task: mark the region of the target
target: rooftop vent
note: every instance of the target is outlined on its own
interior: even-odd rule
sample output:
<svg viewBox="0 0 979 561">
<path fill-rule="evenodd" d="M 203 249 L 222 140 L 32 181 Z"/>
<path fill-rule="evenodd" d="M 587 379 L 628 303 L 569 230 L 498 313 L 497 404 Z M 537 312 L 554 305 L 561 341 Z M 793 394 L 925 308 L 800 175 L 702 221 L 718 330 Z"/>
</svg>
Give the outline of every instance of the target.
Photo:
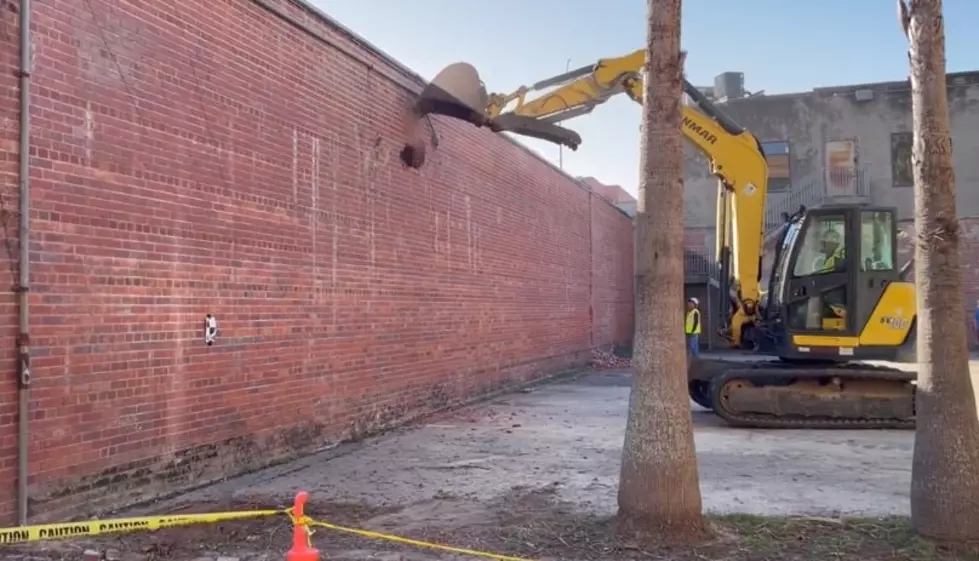
<svg viewBox="0 0 979 561">
<path fill-rule="evenodd" d="M 745 96 L 744 83 L 744 73 L 740 72 L 726 72 L 716 76 L 714 80 L 714 95 L 719 99 L 739 99 Z"/>
<path fill-rule="evenodd" d="M 873 90 L 869 89 L 859 89 L 854 92 L 854 94 L 856 101 L 861 102 L 865 102 L 873 100 L 874 94 Z"/>
</svg>

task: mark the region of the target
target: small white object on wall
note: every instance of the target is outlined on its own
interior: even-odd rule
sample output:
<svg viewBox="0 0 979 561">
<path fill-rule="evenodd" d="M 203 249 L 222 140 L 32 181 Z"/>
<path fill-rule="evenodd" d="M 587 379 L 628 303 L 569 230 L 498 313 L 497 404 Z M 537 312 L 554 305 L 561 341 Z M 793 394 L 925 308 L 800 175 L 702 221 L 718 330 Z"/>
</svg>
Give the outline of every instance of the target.
<svg viewBox="0 0 979 561">
<path fill-rule="evenodd" d="M 218 328 L 216 318 L 210 314 L 207 313 L 205 321 L 205 343 L 210 347 L 216 339 Z"/>
</svg>

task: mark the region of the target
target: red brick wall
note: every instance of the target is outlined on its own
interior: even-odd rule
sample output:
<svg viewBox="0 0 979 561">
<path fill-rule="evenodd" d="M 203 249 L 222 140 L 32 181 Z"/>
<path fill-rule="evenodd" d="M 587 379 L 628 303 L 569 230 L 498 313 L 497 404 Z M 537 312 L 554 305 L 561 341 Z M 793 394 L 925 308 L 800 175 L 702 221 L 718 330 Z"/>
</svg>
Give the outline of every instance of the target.
<svg viewBox="0 0 979 561">
<path fill-rule="evenodd" d="M 620 248 L 633 248 L 634 232 L 631 226 L 623 229 L 619 218 L 621 211 L 607 204 L 598 197 L 593 197 L 591 218 L 592 230 L 592 258 L 593 268 L 592 297 L 594 346 L 611 344 L 631 346 L 633 332 L 634 299 L 633 253 L 620 250 Z"/>
<path fill-rule="evenodd" d="M 382 427 L 475 394 L 579 363 L 592 346 L 627 340 L 632 328 L 632 227 L 629 218 L 504 138 L 462 123 L 434 119 L 428 164 L 419 172 L 401 167 L 398 156 L 410 127 L 404 120 L 417 81 L 317 18 L 282 0 L 271 3 L 334 46 L 330 46 L 247 1 L 181 0 L 142 2 L 53 0 L 35 4 L 36 67 L 34 77 L 31 320 L 34 358 L 30 458 L 31 508 L 40 520 L 133 500 L 163 490 L 258 467 L 267 462 Z M 7 370 L 0 379 L 0 517 L 11 522 L 16 474 L 16 407 L 13 368 L 14 305 L 10 259 L 0 250 L 0 327 Z M 8 125 L 0 129 L 4 210 L 16 202 L 16 13 L 2 9 L 0 100 Z M 203 345 L 202 323 L 209 312 L 219 319 L 220 336 L 213 348 Z M 16 241 L 16 217 L 5 225 L 7 238 Z"/>
</svg>

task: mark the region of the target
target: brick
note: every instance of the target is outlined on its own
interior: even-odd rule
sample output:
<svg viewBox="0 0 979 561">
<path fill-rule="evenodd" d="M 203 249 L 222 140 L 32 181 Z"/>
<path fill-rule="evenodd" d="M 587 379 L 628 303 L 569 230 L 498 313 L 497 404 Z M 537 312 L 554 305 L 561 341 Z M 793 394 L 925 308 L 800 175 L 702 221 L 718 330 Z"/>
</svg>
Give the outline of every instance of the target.
<svg viewBox="0 0 979 561">
<path fill-rule="evenodd" d="M 290 1 L 270 2 L 320 39 L 246 2 L 215 1 L 52 0 L 34 5 L 35 69 L 33 81 L 31 316 L 35 382 L 31 400 L 30 490 L 33 521 L 50 520 L 144 499 L 200 481 L 232 475 L 341 439 L 355 437 L 484 392 L 583 362 L 592 347 L 629 341 L 632 329 L 632 225 L 628 217 L 559 171 L 502 137 L 457 121 L 432 119 L 439 146 L 428 146 L 428 163 L 419 171 L 404 168 L 397 157 L 412 130 L 405 118 L 419 80 Z M 17 308 L 11 291 L 0 291 L 0 332 L 7 371 L 0 379 L 0 480 L 0 518 L 13 522 L 17 414 L 13 371 Z M 16 257 L 16 126 L 0 127 L 1 216 L 8 247 Z M 0 106 L 12 123 L 17 114 L 17 33 L 0 34 Z M 0 246 L 0 284 L 14 285 L 15 259 Z M 216 345 L 204 345 L 202 324 L 208 313 L 216 315 L 220 331 Z M 16 15 L 2 10 L 6 30 L 16 30 Z"/>
</svg>

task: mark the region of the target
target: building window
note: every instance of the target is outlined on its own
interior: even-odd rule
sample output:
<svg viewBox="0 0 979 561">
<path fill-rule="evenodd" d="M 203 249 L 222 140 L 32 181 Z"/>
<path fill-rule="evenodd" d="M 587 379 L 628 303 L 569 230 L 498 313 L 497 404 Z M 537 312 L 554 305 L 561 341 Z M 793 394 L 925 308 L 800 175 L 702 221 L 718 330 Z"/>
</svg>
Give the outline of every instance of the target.
<svg viewBox="0 0 979 561">
<path fill-rule="evenodd" d="M 790 154 L 789 143 L 786 141 L 770 141 L 761 143 L 768 164 L 769 172 L 769 191 L 775 192 L 788 190 L 790 187 Z"/>
<path fill-rule="evenodd" d="M 908 187 L 913 186 L 912 151 L 913 133 L 909 132 L 891 133 L 891 151 L 892 185 L 895 187 Z"/>
</svg>

